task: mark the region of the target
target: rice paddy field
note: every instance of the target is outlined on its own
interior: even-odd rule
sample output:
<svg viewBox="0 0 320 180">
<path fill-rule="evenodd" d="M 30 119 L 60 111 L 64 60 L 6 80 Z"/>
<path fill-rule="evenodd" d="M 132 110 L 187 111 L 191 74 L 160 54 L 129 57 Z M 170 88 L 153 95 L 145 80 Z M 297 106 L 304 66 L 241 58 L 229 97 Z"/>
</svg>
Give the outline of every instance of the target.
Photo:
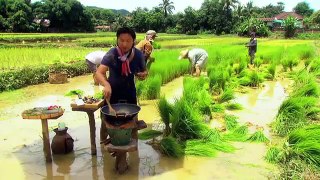
<svg viewBox="0 0 320 180">
<path fill-rule="evenodd" d="M 299 40 L 258 38 L 258 47 L 253 68 L 249 66 L 248 50 L 245 46 L 249 39 L 233 36 L 193 35 L 195 36 L 159 34 L 155 40 L 153 56 L 157 59 L 152 65 L 147 79 L 136 83 L 139 100 L 144 101 L 150 101 L 159 114 L 159 120 L 158 125 L 141 132 L 138 136 L 164 156 L 174 159 L 185 157 L 203 157 L 215 159 L 219 153 L 236 154 L 239 144 L 260 144 L 269 149 L 261 159 L 275 167 L 265 179 L 320 179 L 320 130 L 319 119 L 320 107 L 319 101 L 320 91 L 319 87 L 320 69 L 320 44 L 318 40 Z M 78 63 L 85 68 L 84 58 L 86 54 L 92 51 L 101 49 L 106 51 L 115 44 L 115 32 L 90 34 L 0 34 L 0 78 L 0 103 L 13 105 L 15 99 L 21 97 L 16 89 L 27 86 L 28 84 L 18 86 L 6 79 L 13 72 L 19 72 L 26 68 L 32 73 L 40 73 L 32 69 L 62 64 L 70 67 L 74 63 Z M 266 123 L 255 119 L 249 119 L 241 114 L 245 111 L 256 111 L 240 103 L 239 97 L 249 95 L 280 82 L 289 82 L 284 89 L 286 95 L 277 98 L 281 100 L 271 114 L 258 110 L 261 116 L 270 117 Z M 209 57 L 206 69 L 199 78 L 188 75 L 190 67 L 188 60 L 178 60 L 179 52 L 185 49 L 196 48 L 204 48 L 208 52 Z M 162 91 L 163 87 L 179 78 L 184 78 L 180 88 L 184 90 L 180 97 L 170 101 L 166 98 L 168 92 Z M 137 41 L 142 40 L 145 34 L 137 34 Z M 266 109 L 270 108 L 272 105 L 265 105 Z M 21 84 L 30 82 L 21 80 Z M 150 124 L 156 123 L 151 120 Z M 258 103 L 259 99 L 253 102 Z"/>
</svg>

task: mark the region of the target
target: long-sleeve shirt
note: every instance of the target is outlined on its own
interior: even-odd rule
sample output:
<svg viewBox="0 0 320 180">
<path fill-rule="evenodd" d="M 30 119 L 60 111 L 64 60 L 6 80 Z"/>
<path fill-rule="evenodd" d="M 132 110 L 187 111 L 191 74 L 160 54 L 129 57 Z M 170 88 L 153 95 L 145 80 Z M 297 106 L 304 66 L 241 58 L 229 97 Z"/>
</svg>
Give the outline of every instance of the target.
<svg viewBox="0 0 320 180">
<path fill-rule="evenodd" d="M 188 54 L 188 58 L 194 67 L 195 64 L 201 64 L 206 63 L 208 56 L 207 52 L 203 49 L 198 48 L 194 48 L 194 49 L 189 50 Z M 205 62 L 202 62 L 203 61 Z"/>
<path fill-rule="evenodd" d="M 257 49 L 257 39 L 255 38 L 251 38 L 247 46 L 248 46 L 249 50 L 249 54 L 256 53 Z"/>
</svg>

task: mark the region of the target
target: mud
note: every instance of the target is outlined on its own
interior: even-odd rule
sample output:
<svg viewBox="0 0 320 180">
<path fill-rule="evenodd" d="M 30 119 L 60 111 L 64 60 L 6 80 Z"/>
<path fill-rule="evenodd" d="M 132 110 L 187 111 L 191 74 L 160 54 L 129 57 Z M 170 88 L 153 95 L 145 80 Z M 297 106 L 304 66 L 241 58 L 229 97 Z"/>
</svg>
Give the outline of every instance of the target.
<svg viewBox="0 0 320 180">
<path fill-rule="evenodd" d="M 93 86 L 91 82 L 91 75 L 69 79 L 69 83 L 60 85 L 44 84 L 25 88 L 16 92 L 15 98 L 10 98 L 9 92 L 0 94 L 0 111 L 1 115 L 0 128 L 0 147 L 1 151 L 0 158 L 0 179 L 101 179 L 179 179 L 268 179 L 275 167 L 265 162 L 263 158 L 267 149 L 266 145 L 261 143 L 233 143 L 239 149 L 234 153 L 221 153 L 215 158 L 186 157 L 181 159 L 176 159 L 164 157 L 143 141 L 139 140 L 139 152 L 129 153 L 129 170 L 123 175 L 117 174 L 114 169 L 114 159 L 99 145 L 100 116 L 99 112 L 95 111 L 96 128 L 97 156 L 91 156 L 90 151 L 89 122 L 86 113 L 72 111 L 70 107 L 71 97 L 65 97 L 64 94 L 71 90 L 82 89 L 89 95 L 99 91 L 99 87 Z M 259 89 L 252 89 L 249 93 L 237 95 L 235 101 L 243 105 L 245 110 L 229 112 L 239 117 L 241 124 L 249 121 L 259 126 L 263 126 L 268 131 L 267 124 L 273 120 L 279 106 L 286 96 L 284 89 L 286 85 L 281 82 L 265 82 L 263 87 Z M 74 139 L 74 152 L 66 155 L 53 155 L 53 163 L 46 163 L 42 149 L 41 124 L 40 120 L 23 120 L 20 115 L 23 110 L 44 105 L 61 105 L 65 110 L 65 114 L 56 120 L 49 120 L 50 141 L 55 134 L 52 130 L 60 122 L 65 122 L 68 128 L 68 132 Z M 138 119 L 143 119 L 150 127 L 159 121 L 159 116 L 155 105 L 156 101 L 141 101 L 141 111 Z M 181 96 L 183 78 L 179 78 L 164 86 L 161 90 L 171 102 L 175 98 Z"/>
</svg>

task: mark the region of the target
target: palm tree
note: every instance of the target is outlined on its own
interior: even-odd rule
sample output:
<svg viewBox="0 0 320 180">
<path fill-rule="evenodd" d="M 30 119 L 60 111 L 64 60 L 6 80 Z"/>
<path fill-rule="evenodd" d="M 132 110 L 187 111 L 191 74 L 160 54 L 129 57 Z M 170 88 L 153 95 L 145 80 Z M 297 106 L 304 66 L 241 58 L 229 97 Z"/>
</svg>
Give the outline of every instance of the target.
<svg viewBox="0 0 320 180">
<path fill-rule="evenodd" d="M 238 0 L 220 0 L 220 4 L 221 2 L 223 4 L 225 9 L 229 9 L 230 7 L 230 6 L 234 8 L 237 6 L 235 5 L 240 3 L 239 2 Z"/>
<path fill-rule="evenodd" d="M 163 11 L 164 12 L 164 16 L 167 17 L 168 14 L 172 14 L 172 10 L 176 9 L 175 8 L 173 4 L 175 4 L 169 0 L 161 0 L 164 2 L 158 5 L 160 6 L 160 7 Z"/>
</svg>

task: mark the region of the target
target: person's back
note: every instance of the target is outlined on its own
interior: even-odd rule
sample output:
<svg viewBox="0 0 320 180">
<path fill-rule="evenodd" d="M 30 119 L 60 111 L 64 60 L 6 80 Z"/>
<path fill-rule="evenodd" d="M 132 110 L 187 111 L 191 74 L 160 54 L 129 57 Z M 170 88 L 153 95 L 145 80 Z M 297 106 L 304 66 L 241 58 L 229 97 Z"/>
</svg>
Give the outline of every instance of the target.
<svg viewBox="0 0 320 180">
<path fill-rule="evenodd" d="M 194 64 L 196 63 L 199 64 L 199 63 L 201 64 L 203 63 L 199 61 L 206 61 L 208 56 L 207 52 L 203 49 L 199 48 L 193 48 L 195 49 L 191 49 L 188 53 L 188 57 L 193 65 Z"/>
<path fill-rule="evenodd" d="M 93 64 L 97 65 L 101 64 L 101 62 L 103 58 L 106 53 L 105 51 L 99 50 L 100 51 L 95 51 L 90 53 L 85 56 L 85 59 L 93 63 Z"/>
</svg>

